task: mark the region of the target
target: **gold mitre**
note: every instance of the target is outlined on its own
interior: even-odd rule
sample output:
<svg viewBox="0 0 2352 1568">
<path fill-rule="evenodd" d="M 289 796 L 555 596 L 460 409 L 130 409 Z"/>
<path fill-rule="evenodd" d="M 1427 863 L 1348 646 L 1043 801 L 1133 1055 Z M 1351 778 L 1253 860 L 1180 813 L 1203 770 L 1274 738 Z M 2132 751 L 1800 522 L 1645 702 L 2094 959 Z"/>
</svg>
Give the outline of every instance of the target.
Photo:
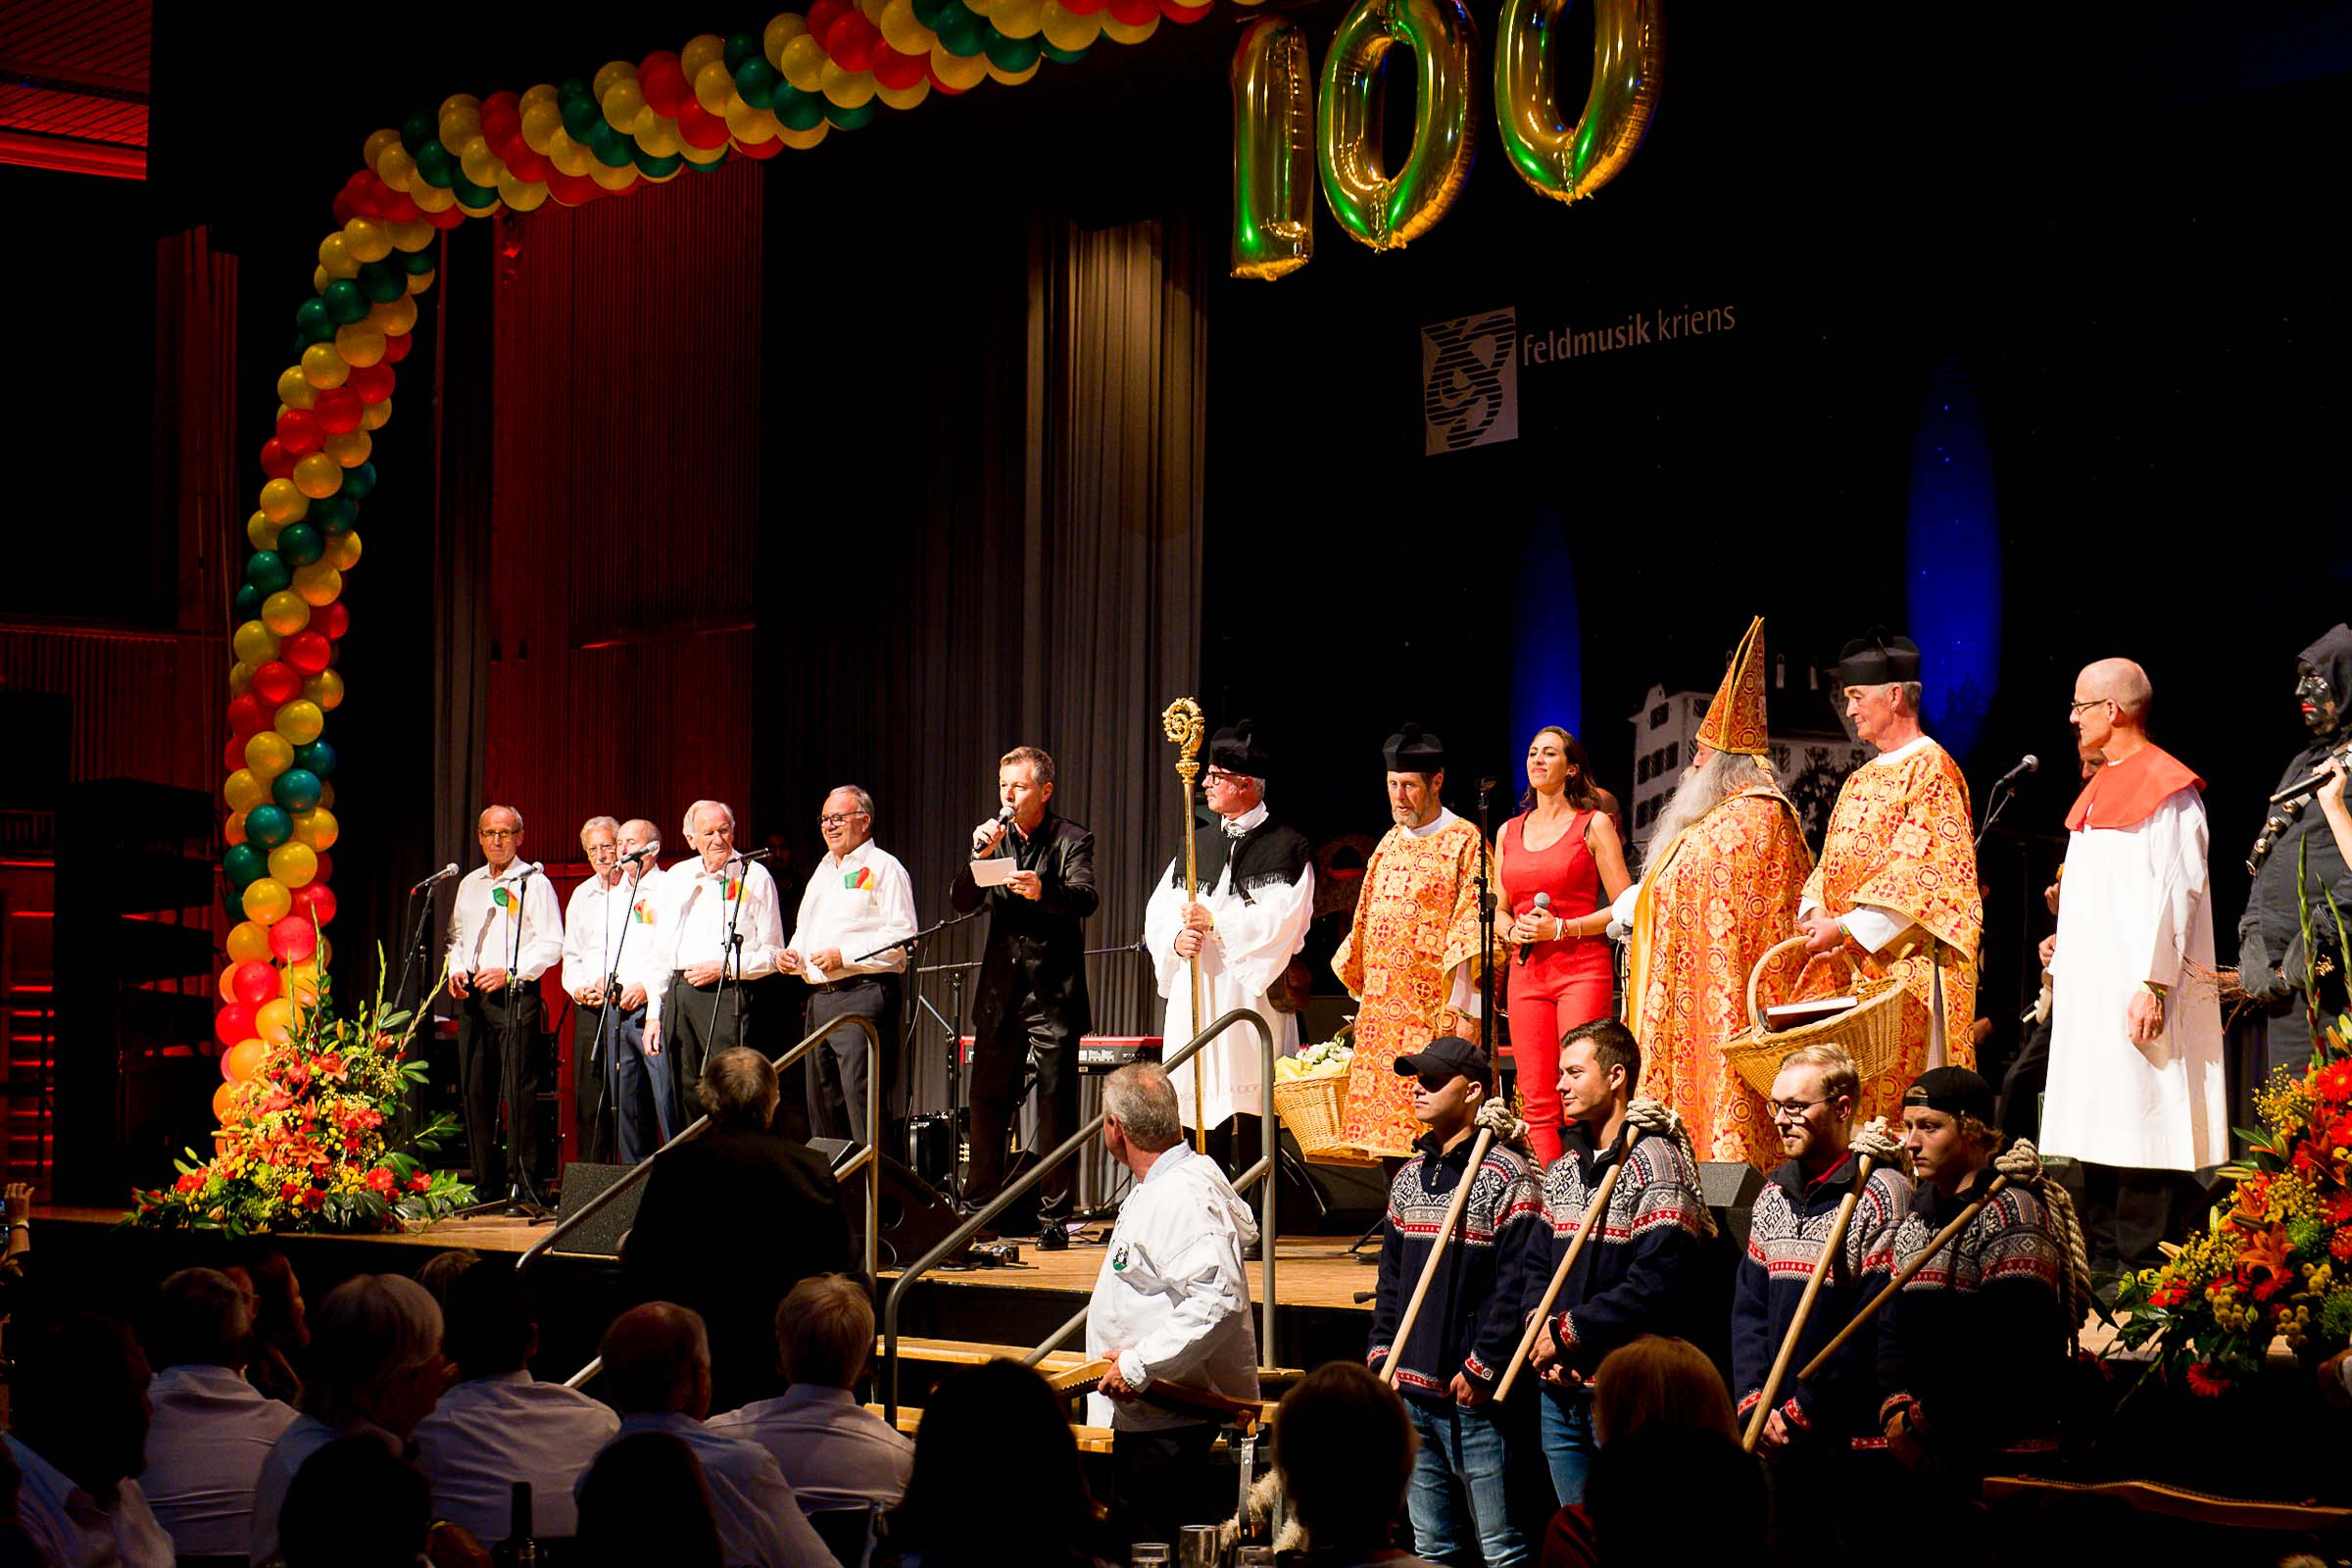
<svg viewBox="0 0 2352 1568">
<path fill-rule="evenodd" d="M 1720 752 L 1761 757 L 1767 751 L 1768 733 L 1764 664 L 1763 617 L 1756 615 L 1739 647 L 1696 734 L 1696 743 Z"/>
</svg>

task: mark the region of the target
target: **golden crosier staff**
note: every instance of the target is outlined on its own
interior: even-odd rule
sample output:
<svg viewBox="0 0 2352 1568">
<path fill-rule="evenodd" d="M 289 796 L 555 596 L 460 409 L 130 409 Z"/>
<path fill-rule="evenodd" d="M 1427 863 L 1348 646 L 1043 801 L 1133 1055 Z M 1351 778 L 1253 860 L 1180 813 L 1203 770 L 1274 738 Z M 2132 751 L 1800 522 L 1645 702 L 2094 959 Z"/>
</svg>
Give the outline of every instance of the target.
<svg viewBox="0 0 2352 1568">
<path fill-rule="evenodd" d="M 1197 901 L 1198 889 L 1195 832 L 1194 790 L 1200 768 L 1198 754 L 1204 735 L 1204 716 L 1197 701 L 1185 696 L 1170 704 L 1162 714 L 1163 735 L 1180 750 L 1175 768 L 1182 783 L 1185 858 L 1185 888 L 1188 906 Z M 1196 1152 L 1205 1152 L 1203 1075 L 1200 1056 L 1197 1053 L 1192 1062 Z M 1193 1027 L 1197 1033 L 1204 1024 L 1204 999 L 1199 955 L 1189 959 Z"/>
</svg>

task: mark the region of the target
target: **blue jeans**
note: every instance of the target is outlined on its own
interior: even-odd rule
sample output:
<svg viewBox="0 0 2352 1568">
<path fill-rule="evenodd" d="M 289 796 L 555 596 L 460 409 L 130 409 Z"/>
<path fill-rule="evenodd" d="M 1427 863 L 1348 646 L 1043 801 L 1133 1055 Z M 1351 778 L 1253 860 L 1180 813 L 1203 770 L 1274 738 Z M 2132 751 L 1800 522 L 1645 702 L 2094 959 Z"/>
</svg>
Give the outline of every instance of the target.
<svg viewBox="0 0 2352 1568">
<path fill-rule="evenodd" d="M 1420 1441 L 1409 1483 L 1408 1505 L 1417 1554 L 1436 1563 L 1492 1568 L 1518 1568 L 1534 1559 L 1510 1513 L 1506 1493 L 1507 1463 L 1503 1432 L 1490 1411 L 1407 1396 L 1403 1401 Z"/>
<path fill-rule="evenodd" d="M 1591 1394 L 1581 1389 L 1565 1395 L 1546 1389 L 1541 1395 L 1541 1427 L 1544 1454 L 1560 1506 L 1581 1504 L 1597 1445 L 1592 1430 Z"/>
<path fill-rule="evenodd" d="M 610 1082 L 616 1113 L 617 1153 L 620 1163 L 633 1165 L 649 1157 L 678 1130 L 669 1070 L 661 1059 L 644 1055 L 645 1010 L 622 1013 L 615 1007 L 608 1019 L 605 1046 L 610 1055 Z M 645 1126 L 641 1097 L 651 1098 L 656 1125 Z"/>
</svg>

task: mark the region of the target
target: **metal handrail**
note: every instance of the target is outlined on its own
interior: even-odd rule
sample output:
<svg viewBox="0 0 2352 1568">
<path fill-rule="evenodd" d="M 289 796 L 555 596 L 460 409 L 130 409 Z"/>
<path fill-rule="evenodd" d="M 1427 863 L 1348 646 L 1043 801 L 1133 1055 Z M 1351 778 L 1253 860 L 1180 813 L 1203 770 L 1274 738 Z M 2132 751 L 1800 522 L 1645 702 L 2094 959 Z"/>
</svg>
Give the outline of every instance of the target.
<svg viewBox="0 0 2352 1568">
<path fill-rule="evenodd" d="M 866 1124 L 869 1141 L 835 1174 L 845 1179 L 862 1167 L 866 1170 L 864 1270 L 869 1281 L 877 1276 L 879 1202 L 881 1168 L 876 1143 L 879 1133 L 880 1040 L 873 1022 L 861 1014 L 845 1014 L 835 1017 L 773 1059 L 770 1064 L 779 1073 L 839 1029 L 855 1023 L 866 1036 Z M 710 1126 L 710 1115 L 704 1114 L 550 1231 L 515 1260 L 517 1274 L 524 1273 L 559 1240 L 647 1178 L 659 1156 L 700 1135 Z M 603 1365 L 599 1355 L 564 1382 L 575 1389 L 593 1378 Z"/>
<path fill-rule="evenodd" d="M 963 1250 L 976 1234 L 1054 1169 L 1091 1145 L 1105 1119 L 1100 1112 L 939 1244 L 900 1273 L 884 1295 L 881 1314 L 884 1362 L 886 1366 L 885 1419 L 895 1424 L 899 1401 L 898 1315 L 905 1289 L 945 1259 Z M 1250 1008 L 1234 1008 L 1219 1017 L 1179 1050 L 1163 1058 L 1163 1069 L 1180 1065 L 1230 1028 L 1246 1022 L 1257 1031 L 1264 1062 L 1263 1110 L 1267 1154 L 1244 1176 L 1243 1187 L 1254 1178 L 1262 1180 L 1264 1212 L 1261 1250 L 1261 1358 L 1271 1364 L 1274 1354 L 1276 1232 L 1274 1155 L 1278 1134 L 1274 1102 L 1274 1037 L 1264 1017 Z M 1071 1331 L 1080 1316 L 1048 1343 L 1054 1343 Z M 1029 1364 L 1045 1352 L 1041 1347 Z"/>
</svg>

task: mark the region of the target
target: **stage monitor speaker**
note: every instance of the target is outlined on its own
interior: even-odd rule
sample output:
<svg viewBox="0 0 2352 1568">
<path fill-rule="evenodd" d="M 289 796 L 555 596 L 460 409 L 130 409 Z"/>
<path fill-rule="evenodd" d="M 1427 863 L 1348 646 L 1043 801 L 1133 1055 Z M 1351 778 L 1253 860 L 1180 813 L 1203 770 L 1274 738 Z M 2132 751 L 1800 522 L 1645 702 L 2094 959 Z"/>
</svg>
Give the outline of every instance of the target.
<svg viewBox="0 0 2352 1568">
<path fill-rule="evenodd" d="M 880 1160 L 878 1265 L 886 1269 L 908 1265 L 955 1231 L 960 1219 L 943 1198 L 907 1166 L 885 1155 Z M 853 1235 L 861 1245 L 864 1208 L 861 1187 L 865 1177 L 862 1168 L 846 1179 L 845 1200 L 850 1213 Z M 812 1148 L 829 1141 L 810 1140 Z"/>
<path fill-rule="evenodd" d="M 575 1230 L 567 1233 L 549 1255 L 618 1259 L 621 1240 L 633 1225 L 645 1188 L 641 1181 Z M 558 1220 L 564 1223 L 635 1167 L 629 1165 L 575 1161 L 564 1166 L 559 1199 Z"/>
<path fill-rule="evenodd" d="M 1699 1161 L 1704 1200 L 1715 1218 L 1719 1233 L 1735 1242 L 1741 1253 L 1746 1250 L 1753 1202 L 1765 1180 L 1761 1173 L 1743 1161 Z"/>
</svg>

